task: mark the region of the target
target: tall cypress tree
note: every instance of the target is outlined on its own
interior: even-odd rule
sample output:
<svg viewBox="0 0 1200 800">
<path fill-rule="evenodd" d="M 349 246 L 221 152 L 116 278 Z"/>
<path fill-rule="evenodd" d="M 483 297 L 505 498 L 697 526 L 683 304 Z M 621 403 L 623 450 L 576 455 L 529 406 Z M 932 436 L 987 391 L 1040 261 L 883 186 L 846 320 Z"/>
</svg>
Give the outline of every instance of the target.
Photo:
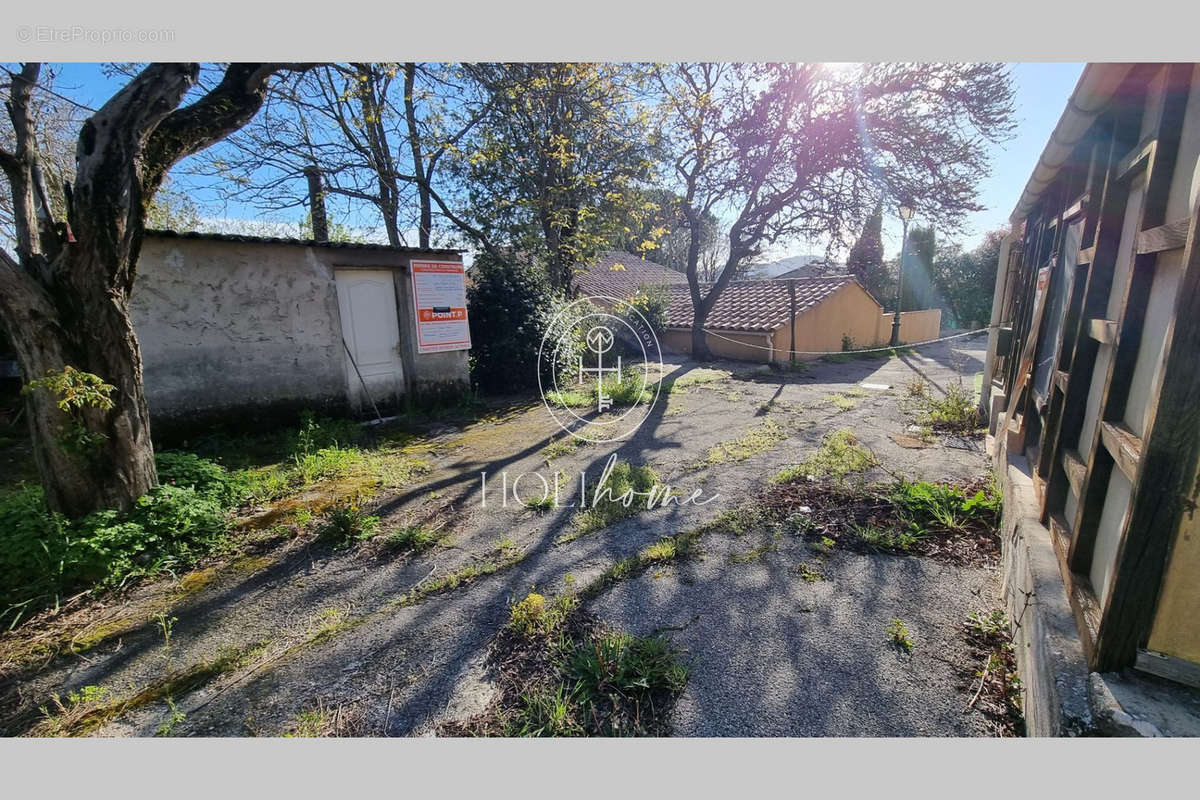
<svg viewBox="0 0 1200 800">
<path fill-rule="evenodd" d="M 881 201 L 867 220 L 859 237 L 851 249 L 847 258 L 847 269 L 879 302 L 887 304 L 885 295 L 891 282 L 883 263 L 882 226 L 883 207 Z"/>
</svg>

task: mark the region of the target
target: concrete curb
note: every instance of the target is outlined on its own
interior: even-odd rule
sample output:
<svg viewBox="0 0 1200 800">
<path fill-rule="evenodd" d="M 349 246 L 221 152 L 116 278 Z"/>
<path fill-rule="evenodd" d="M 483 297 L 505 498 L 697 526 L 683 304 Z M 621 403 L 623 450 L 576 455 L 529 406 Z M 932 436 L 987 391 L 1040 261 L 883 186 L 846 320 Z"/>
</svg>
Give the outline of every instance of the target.
<svg viewBox="0 0 1200 800">
<path fill-rule="evenodd" d="M 1089 670 L 1048 528 L 1041 524 L 1028 461 L 1020 455 L 1010 457 L 1005 449 L 1001 454 L 998 472 L 1004 498 L 1001 524 L 1003 571 L 1003 596 L 1013 628 L 1013 641 L 1022 687 L 1027 736 L 1077 736 L 1097 733 L 1091 704 Z"/>
</svg>

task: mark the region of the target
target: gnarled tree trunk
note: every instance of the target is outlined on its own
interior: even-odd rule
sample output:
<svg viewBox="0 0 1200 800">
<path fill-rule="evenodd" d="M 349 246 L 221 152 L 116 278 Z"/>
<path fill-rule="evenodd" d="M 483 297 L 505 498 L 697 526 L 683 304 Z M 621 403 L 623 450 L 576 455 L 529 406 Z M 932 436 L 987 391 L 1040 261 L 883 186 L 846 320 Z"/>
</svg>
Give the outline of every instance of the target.
<svg viewBox="0 0 1200 800">
<path fill-rule="evenodd" d="M 68 191 L 66 221 L 55 220 L 41 182 L 29 98 L 38 80 L 39 65 L 30 64 L 13 81 L 8 105 L 17 144 L 12 153 L 0 149 L 0 163 L 10 181 L 16 214 L 17 260 L 0 251 L 0 315 L 15 348 L 27 382 L 68 366 L 95 375 L 113 386 L 111 408 L 86 407 L 70 414 L 57 407 L 58 398 L 44 387 L 28 392 L 26 401 L 38 467 L 49 507 L 73 517 L 103 508 L 126 509 L 157 481 L 138 342 L 128 312 L 143 232 L 146 209 L 170 167 L 180 159 L 204 148 L 245 124 L 261 105 L 268 79 L 280 66 L 256 64 L 231 64 L 220 84 L 192 105 L 178 107 L 199 76 L 198 64 L 154 64 L 147 67 L 83 124 L 78 140 L 75 191 Z M 66 436 L 81 425 L 89 436 L 87 447 L 63 446 Z"/>
</svg>

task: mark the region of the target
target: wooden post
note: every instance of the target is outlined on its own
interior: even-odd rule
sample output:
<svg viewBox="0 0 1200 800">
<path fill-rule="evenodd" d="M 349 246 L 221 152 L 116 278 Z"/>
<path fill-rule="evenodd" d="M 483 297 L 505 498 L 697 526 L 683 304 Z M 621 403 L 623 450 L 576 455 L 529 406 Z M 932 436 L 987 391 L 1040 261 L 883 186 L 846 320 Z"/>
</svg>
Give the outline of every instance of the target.
<svg viewBox="0 0 1200 800">
<path fill-rule="evenodd" d="M 789 279 L 788 283 L 789 289 L 790 317 L 790 365 L 794 367 L 796 363 L 796 351 L 795 328 L 796 315 L 797 311 L 796 304 L 796 291 L 794 279 Z"/>
</svg>

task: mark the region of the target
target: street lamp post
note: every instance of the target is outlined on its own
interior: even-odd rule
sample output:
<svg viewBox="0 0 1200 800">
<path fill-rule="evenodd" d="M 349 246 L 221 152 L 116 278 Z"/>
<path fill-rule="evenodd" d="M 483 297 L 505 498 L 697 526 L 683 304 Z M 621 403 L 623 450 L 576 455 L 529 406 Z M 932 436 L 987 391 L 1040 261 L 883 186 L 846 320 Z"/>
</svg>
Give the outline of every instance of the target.
<svg viewBox="0 0 1200 800">
<path fill-rule="evenodd" d="M 913 209 L 907 205 L 901 205 L 898 212 L 902 222 L 902 241 L 898 269 L 898 280 L 895 311 L 894 312 L 891 336 L 889 346 L 894 348 L 900 344 L 899 335 L 901 324 L 901 306 L 903 283 L 903 273 L 907 242 L 907 225 L 913 214 Z"/>
</svg>

